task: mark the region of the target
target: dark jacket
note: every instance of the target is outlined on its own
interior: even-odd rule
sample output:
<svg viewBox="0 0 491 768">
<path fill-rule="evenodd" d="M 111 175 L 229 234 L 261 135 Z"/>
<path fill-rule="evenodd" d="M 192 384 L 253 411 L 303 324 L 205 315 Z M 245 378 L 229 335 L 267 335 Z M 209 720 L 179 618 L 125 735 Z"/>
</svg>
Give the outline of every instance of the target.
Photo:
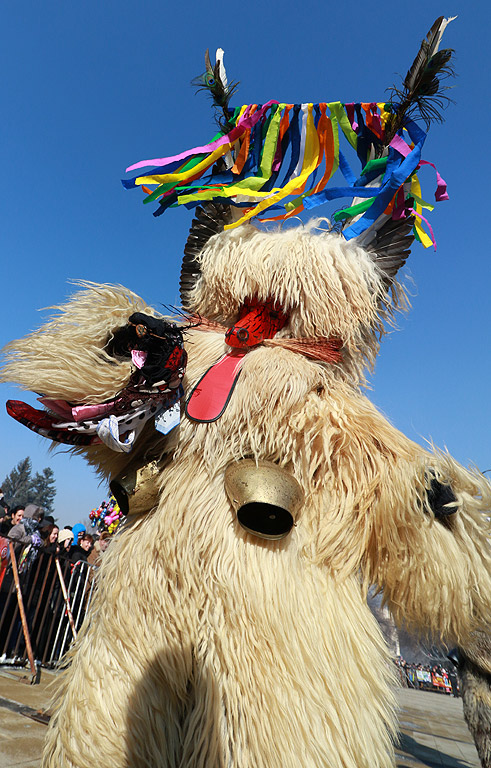
<svg viewBox="0 0 491 768">
<path fill-rule="evenodd" d="M 69 556 L 70 561 L 73 565 L 78 561 L 87 561 L 88 556 L 89 552 L 88 552 L 79 545 L 75 545 L 70 551 Z"/>
</svg>

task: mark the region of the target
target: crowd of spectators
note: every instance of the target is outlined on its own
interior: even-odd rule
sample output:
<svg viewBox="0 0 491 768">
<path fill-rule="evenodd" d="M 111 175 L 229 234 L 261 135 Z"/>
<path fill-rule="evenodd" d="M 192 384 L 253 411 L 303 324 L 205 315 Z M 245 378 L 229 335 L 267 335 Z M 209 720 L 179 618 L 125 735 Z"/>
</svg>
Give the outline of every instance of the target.
<svg viewBox="0 0 491 768">
<path fill-rule="evenodd" d="M 458 677 L 454 666 L 451 661 L 445 667 L 438 663 L 433 665 L 418 663 L 411 663 L 398 656 L 395 660 L 396 665 L 402 685 L 409 688 L 438 692 L 456 697 L 460 696 Z"/>
<path fill-rule="evenodd" d="M 93 535 L 87 532 L 84 524 L 67 525 L 60 529 L 52 516 L 45 514 L 41 508 L 33 504 L 19 505 L 9 509 L 0 490 L 0 536 L 14 543 L 14 550 L 17 558 L 22 557 L 21 565 L 24 569 L 33 563 L 40 552 L 46 554 L 54 555 L 64 560 L 68 560 L 73 564 L 79 561 L 84 561 L 98 565 L 101 557 L 106 550 L 111 537 L 106 531 L 97 536 Z"/>
<path fill-rule="evenodd" d="M 110 533 L 104 532 L 97 536 L 88 533 L 83 524 L 58 526 L 53 517 L 34 504 L 18 505 L 9 509 L 0 489 L 0 660 L 18 657 L 23 635 L 16 591 L 16 580 L 21 592 L 27 626 L 36 657 L 40 659 L 46 658 L 52 651 L 56 636 L 56 623 L 67 617 L 67 606 L 82 622 L 92 588 L 93 576 L 111 540 Z M 17 568 L 18 579 L 12 562 L 12 548 Z"/>
</svg>

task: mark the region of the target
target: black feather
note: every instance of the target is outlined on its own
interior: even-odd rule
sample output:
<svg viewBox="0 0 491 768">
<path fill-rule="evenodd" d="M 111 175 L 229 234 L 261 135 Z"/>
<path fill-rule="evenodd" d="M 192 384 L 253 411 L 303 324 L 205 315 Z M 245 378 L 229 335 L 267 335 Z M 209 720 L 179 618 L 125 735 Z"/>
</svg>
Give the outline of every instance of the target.
<svg viewBox="0 0 491 768">
<path fill-rule="evenodd" d="M 448 86 L 442 86 L 441 81 L 446 78 L 454 75 L 452 61 L 453 49 L 435 50 L 439 40 L 441 25 L 445 18 L 439 17 L 434 23 L 423 41 L 419 50 L 403 82 L 402 89 L 394 86 L 390 90 L 390 100 L 393 114 L 386 128 L 385 144 L 388 145 L 394 136 L 404 125 L 405 121 L 409 118 L 422 120 L 428 128 L 431 122 L 442 122 L 443 118 L 441 112 L 451 99 L 444 92 L 448 90 Z"/>
<path fill-rule="evenodd" d="M 377 232 L 375 237 L 366 248 L 382 275 L 387 290 L 391 287 L 399 270 L 405 263 L 410 254 L 410 249 L 414 239 L 414 235 L 410 234 L 414 223 L 414 216 L 408 212 L 414 202 L 410 199 L 406 203 L 407 217 L 395 220 L 389 219 L 384 224 Z"/>
<path fill-rule="evenodd" d="M 443 15 L 436 20 L 427 34 L 426 38 L 422 41 L 420 49 L 411 66 L 404 80 L 404 87 L 410 92 L 417 88 L 418 83 L 423 74 L 428 62 L 428 58 L 433 55 L 435 46 L 437 41 L 441 24 L 443 21 Z"/>
</svg>

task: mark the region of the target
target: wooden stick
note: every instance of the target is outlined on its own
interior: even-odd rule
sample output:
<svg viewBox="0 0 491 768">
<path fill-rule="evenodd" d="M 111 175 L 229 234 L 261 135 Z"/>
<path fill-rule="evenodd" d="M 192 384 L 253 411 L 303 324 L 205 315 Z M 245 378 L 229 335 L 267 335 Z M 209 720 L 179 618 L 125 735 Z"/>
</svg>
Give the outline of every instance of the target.
<svg viewBox="0 0 491 768">
<path fill-rule="evenodd" d="M 29 634 L 20 583 L 17 566 L 13 542 L 9 541 L 9 546 L 12 568 L 16 589 L 18 605 L 25 641 L 27 653 L 32 675 L 35 676 L 37 672 Z"/>
<path fill-rule="evenodd" d="M 71 611 L 69 599 L 59 561 L 59 557 L 55 557 L 55 561 L 58 575 L 62 591 L 68 617 L 74 639 L 78 638 L 77 637 L 77 633 L 73 616 Z"/>
</svg>

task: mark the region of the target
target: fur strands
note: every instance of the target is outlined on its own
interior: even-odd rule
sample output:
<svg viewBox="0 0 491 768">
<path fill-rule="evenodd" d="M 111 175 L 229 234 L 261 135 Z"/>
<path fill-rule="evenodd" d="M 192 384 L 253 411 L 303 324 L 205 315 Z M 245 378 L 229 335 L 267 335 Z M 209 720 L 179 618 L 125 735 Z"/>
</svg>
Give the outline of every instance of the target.
<svg viewBox="0 0 491 768">
<path fill-rule="evenodd" d="M 279 344 L 260 345 L 247 352 L 232 397 L 220 419 L 200 424 L 185 417 L 171 439 L 156 435 L 150 422 L 139 437 L 134 454 L 120 457 L 104 446 L 78 448 L 105 478 L 117 473 L 137 457 L 160 456 L 155 505 L 142 515 L 130 516 L 104 559 L 91 612 L 72 649 L 46 743 L 43 768 L 92 768 L 94 753 L 111 768 L 240 768 L 251 765 L 257 768 L 389 768 L 394 765 L 392 741 L 395 725 L 390 662 L 379 629 L 365 602 L 369 584 L 377 584 L 398 621 L 464 646 L 488 613 L 491 590 L 489 523 L 491 487 L 481 474 L 463 469 L 448 455 L 418 446 L 393 427 L 360 391 L 364 368 L 373 362 L 391 310 L 384 277 L 366 250 L 314 225 L 294 230 L 258 232 L 249 225 L 212 237 L 200 256 L 200 276 L 190 296 L 190 310 L 209 320 L 207 329 L 191 328 L 185 336 L 189 362 L 183 386 L 188 394 L 210 366 L 227 351 L 222 326 L 233 326 L 245 299 L 277 300 L 289 316 L 279 339 L 339 338 L 342 359 L 334 364 L 312 359 Z M 112 286 L 85 286 L 45 328 L 10 346 L 4 376 L 53 397 L 83 400 L 114 395 L 130 375 L 130 363 L 109 358 L 103 350 L 108 338 L 135 311 L 152 312 L 131 292 Z M 276 542 L 259 539 L 241 528 L 224 490 L 224 472 L 230 463 L 244 458 L 273 461 L 293 475 L 305 491 L 305 500 L 290 536 Z M 433 513 L 428 494 L 432 478 L 451 487 L 455 500 L 449 514 L 440 520 Z"/>
</svg>

